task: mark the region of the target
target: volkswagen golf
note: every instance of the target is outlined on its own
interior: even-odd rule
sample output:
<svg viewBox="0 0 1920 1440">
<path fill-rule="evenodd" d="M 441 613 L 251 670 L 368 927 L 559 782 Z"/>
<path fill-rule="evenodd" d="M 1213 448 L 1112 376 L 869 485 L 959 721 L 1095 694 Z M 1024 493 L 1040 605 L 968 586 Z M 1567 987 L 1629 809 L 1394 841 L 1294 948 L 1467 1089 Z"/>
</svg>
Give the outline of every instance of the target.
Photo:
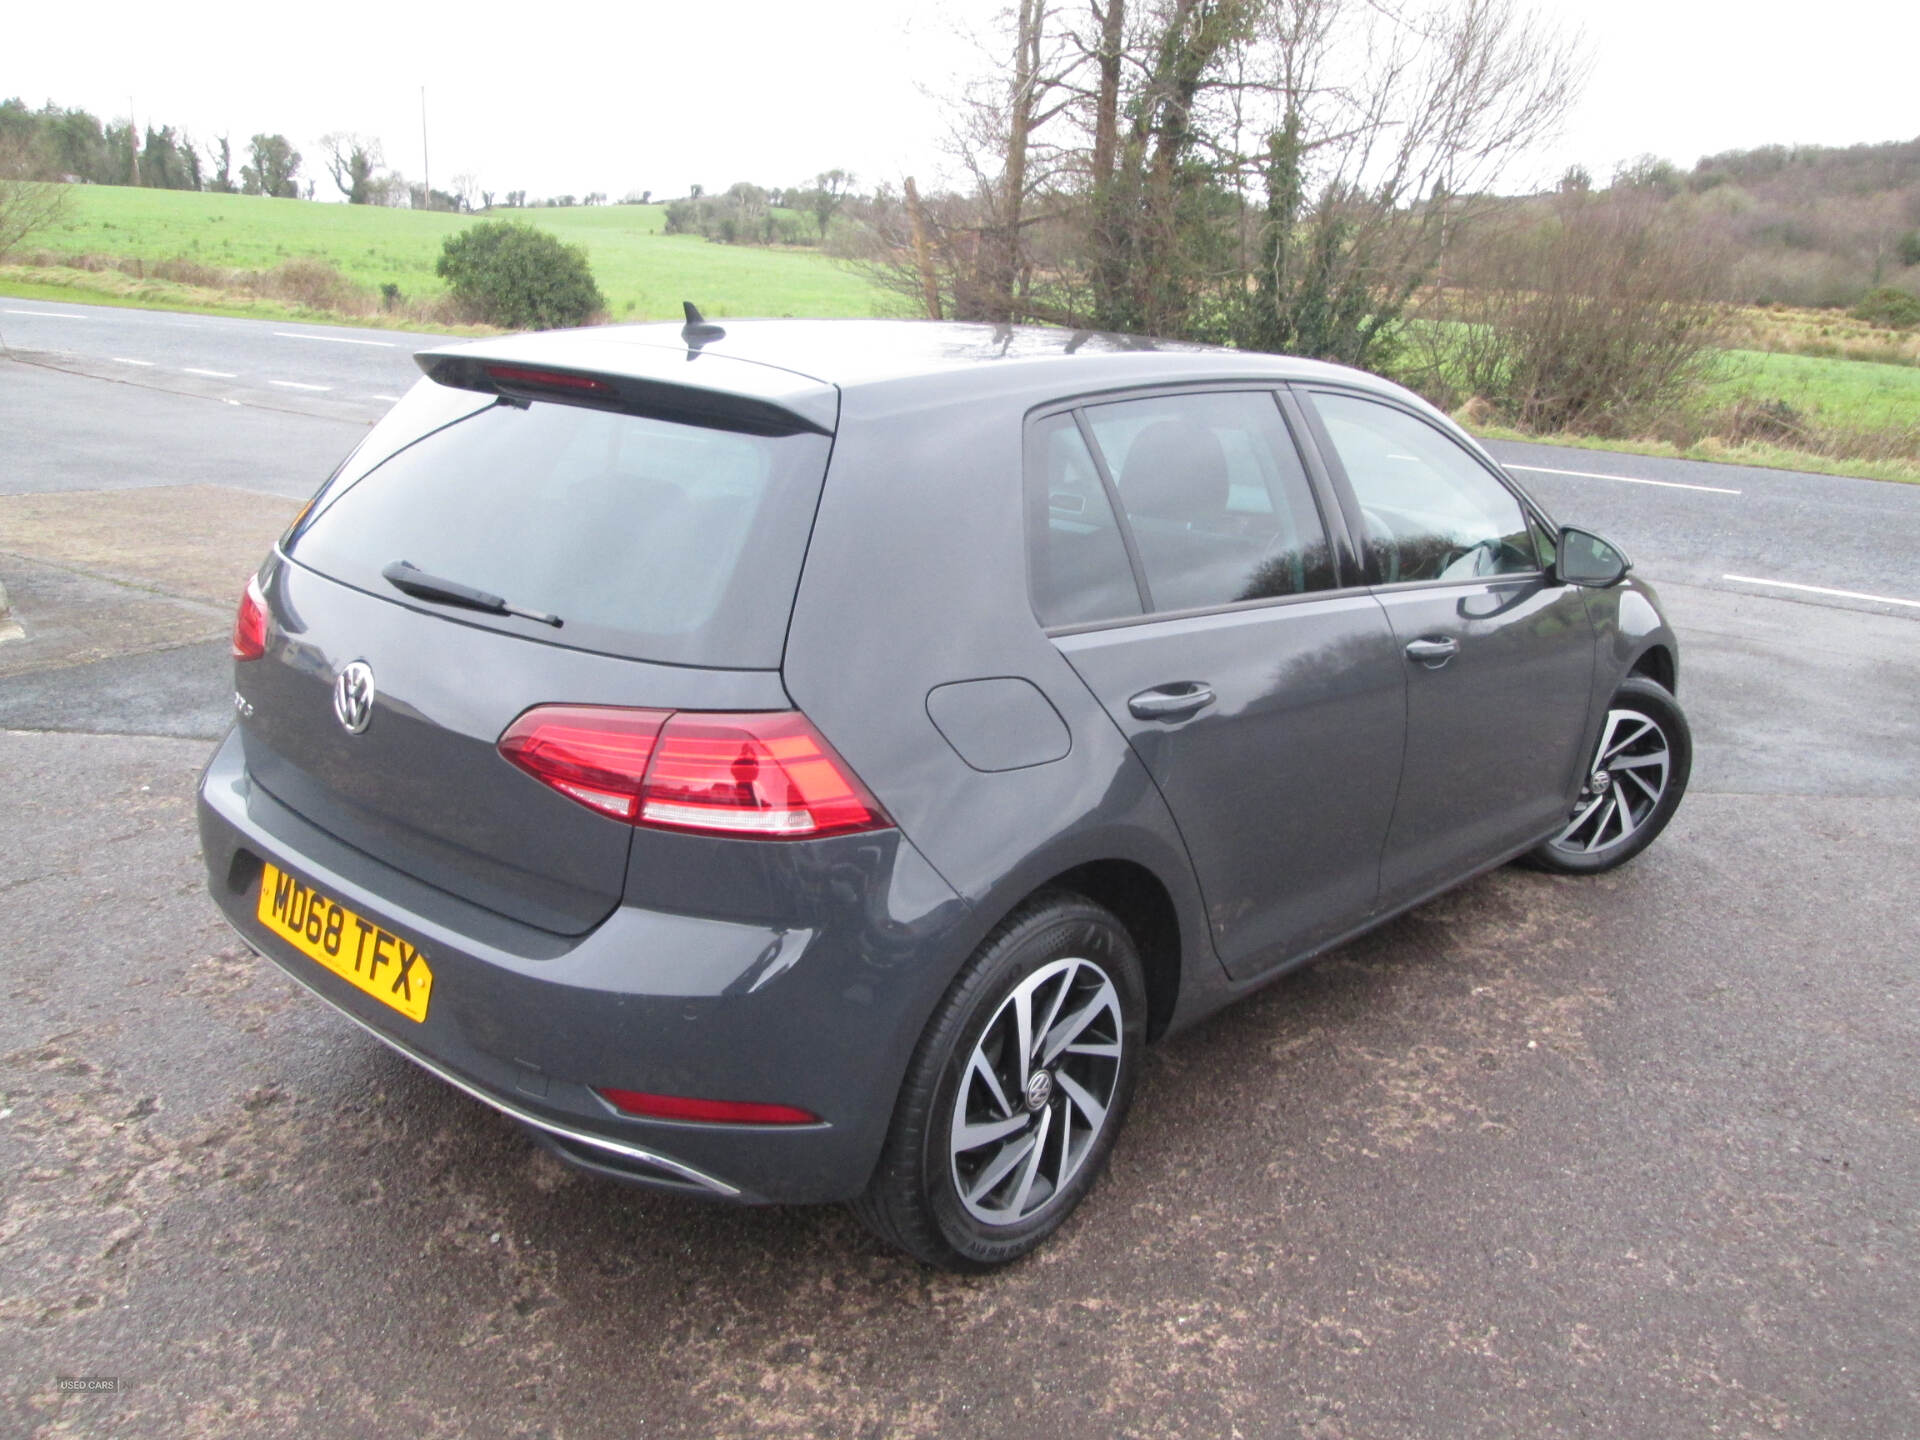
<svg viewBox="0 0 1920 1440">
<path fill-rule="evenodd" d="M 704 322 L 690 306 L 687 323 L 507 337 L 424 351 L 421 379 L 318 490 L 246 586 L 233 632 L 235 724 L 204 773 L 198 814 L 213 898 L 249 945 L 389 1046 L 593 1173 L 694 1195 L 761 1203 L 848 1201 L 880 1236 L 934 1266 L 980 1270 L 1031 1252 L 1089 1193 L 1123 1125 L 1146 1045 L 1466 878 L 1516 859 L 1575 876 L 1617 867 L 1659 835 L 1685 791 L 1691 757 L 1673 631 L 1614 545 L 1556 521 L 1442 413 L 1380 378 L 1310 361 L 1063 331 L 919 322 Z"/>
</svg>

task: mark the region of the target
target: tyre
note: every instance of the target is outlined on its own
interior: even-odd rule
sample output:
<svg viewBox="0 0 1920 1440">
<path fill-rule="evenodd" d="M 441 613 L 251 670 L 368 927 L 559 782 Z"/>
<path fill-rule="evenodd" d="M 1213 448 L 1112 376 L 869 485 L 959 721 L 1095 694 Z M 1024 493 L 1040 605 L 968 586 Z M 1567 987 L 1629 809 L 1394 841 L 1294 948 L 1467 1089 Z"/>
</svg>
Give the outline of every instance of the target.
<svg viewBox="0 0 1920 1440">
<path fill-rule="evenodd" d="M 882 1239 L 943 1270 L 981 1271 L 1018 1259 L 1042 1244 L 1085 1197 L 1101 1172 L 1132 1099 L 1145 1041 L 1146 1001 L 1140 958 L 1126 930 L 1110 912 L 1076 895 L 1054 893 L 1031 900 L 999 926 L 970 958 L 930 1021 L 908 1070 L 876 1172 L 854 1212 Z"/>
<path fill-rule="evenodd" d="M 1619 866 L 1644 850 L 1666 826 L 1684 795 L 1690 772 L 1693 745 L 1687 719 L 1672 694 L 1647 676 L 1633 676 L 1624 681 L 1612 700 L 1587 776 L 1563 829 L 1526 857 L 1538 868 L 1569 874 L 1596 874 Z"/>
</svg>

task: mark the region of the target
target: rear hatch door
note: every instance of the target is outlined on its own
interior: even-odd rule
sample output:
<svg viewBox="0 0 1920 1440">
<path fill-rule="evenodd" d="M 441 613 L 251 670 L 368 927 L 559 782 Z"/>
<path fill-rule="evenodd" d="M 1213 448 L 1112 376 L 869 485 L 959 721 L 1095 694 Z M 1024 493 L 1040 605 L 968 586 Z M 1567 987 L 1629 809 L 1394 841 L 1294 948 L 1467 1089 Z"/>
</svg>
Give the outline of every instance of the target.
<svg viewBox="0 0 1920 1440">
<path fill-rule="evenodd" d="M 629 826 L 566 799 L 509 763 L 496 749 L 501 734 L 527 708 L 555 703 L 712 710 L 784 709 L 789 703 L 779 679 L 785 633 L 830 445 L 816 421 L 755 411 L 744 422 L 707 396 L 697 412 L 649 401 L 653 413 L 633 413 L 626 398 L 583 406 L 574 395 L 515 378 L 495 397 L 423 381 L 306 509 L 260 574 L 270 623 L 265 657 L 235 666 L 247 766 L 257 786 L 313 824 L 408 875 L 522 922 L 562 935 L 588 931 L 620 901 L 631 837 Z M 524 614 L 491 613 L 403 592 L 386 573 L 397 564 L 500 598 Z"/>
</svg>

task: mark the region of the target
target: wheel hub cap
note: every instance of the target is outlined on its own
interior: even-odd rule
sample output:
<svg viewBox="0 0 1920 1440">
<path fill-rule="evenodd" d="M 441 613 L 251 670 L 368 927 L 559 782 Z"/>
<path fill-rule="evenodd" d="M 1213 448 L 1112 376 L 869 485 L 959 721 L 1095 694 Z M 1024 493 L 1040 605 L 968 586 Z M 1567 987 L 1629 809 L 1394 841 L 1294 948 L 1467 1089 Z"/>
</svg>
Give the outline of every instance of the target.
<svg viewBox="0 0 1920 1440">
<path fill-rule="evenodd" d="M 1053 1077 L 1047 1070 L 1036 1070 L 1029 1079 L 1026 1089 L 1025 1101 L 1028 1111 L 1036 1112 L 1045 1108 L 1052 1098 L 1054 1091 Z"/>
</svg>

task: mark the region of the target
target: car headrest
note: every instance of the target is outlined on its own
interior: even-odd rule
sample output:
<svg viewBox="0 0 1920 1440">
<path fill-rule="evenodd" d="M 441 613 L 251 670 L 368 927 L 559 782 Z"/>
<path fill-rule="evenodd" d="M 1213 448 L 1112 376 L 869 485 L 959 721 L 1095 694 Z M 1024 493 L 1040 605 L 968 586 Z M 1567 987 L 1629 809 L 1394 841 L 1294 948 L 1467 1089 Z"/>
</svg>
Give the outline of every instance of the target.
<svg viewBox="0 0 1920 1440">
<path fill-rule="evenodd" d="M 1150 425 L 1137 435 L 1130 446 L 1118 484 L 1129 514 L 1186 521 L 1217 516 L 1225 511 L 1231 493 L 1226 456 L 1217 436 L 1208 428 L 1192 421 L 1165 420 Z"/>
</svg>

